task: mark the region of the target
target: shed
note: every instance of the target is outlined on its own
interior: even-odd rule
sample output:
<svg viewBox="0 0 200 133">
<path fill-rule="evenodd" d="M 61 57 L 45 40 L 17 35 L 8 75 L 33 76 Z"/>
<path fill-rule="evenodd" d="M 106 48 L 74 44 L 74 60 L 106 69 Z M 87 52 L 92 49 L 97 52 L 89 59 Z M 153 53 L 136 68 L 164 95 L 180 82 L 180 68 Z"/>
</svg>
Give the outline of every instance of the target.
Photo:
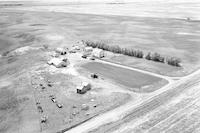
<svg viewBox="0 0 200 133">
<path fill-rule="evenodd" d="M 74 48 L 72 49 L 76 50 L 80 50 L 81 49 L 80 46 L 76 45 L 72 47 Z"/>
<path fill-rule="evenodd" d="M 49 61 L 48 62 L 47 64 L 52 65 L 53 65 L 58 68 L 65 67 L 68 65 L 68 64 L 61 59 L 57 58 L 53 58 Z"/>
<path fill-rule="evenodd" d="M 85 47 L 84 51 L 87 52 L 92 52 L 93 50 L 93 48 L 91 47 Z"/>
<path fill-rule="evenodd" d="M 60 54 L 63 55 L 67 54 L 67 50 L 64 50 L 66 49 L 59 47 L 61 48 L 56 48 L 56 50 L 55 51 Z"/>
<path fill-rule="evenodd" d="M 103 50 L 95 48 L 92 53 L 92 54 L 94 57 L 103 58 L 105 55 Z"/>
<path fill-rule="evenodd" d="M 91 85 L 88 83 L 87 82 L 83 82 L 81 86 L 77 86 L 77 93 L 82 94 L 86 93 L 87 91 L 91 89 Z"/>
</svg>

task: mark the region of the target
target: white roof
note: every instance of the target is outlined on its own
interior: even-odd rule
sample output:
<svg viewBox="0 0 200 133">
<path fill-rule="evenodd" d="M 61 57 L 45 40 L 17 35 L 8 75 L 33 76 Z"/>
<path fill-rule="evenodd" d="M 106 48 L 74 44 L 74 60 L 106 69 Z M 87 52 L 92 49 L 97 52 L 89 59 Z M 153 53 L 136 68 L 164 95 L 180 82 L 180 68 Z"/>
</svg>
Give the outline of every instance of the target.
<svg viewBox="0 0 200 133">
<path fill-rule="evenodd" d="M 101 49 L 95 48 L 93 51 L 93 52 L 98 53 L 104 51 Z"/>
<path fill-rule="evenodd" d="M 56 48 L 57 53 L 58 52 L 62 52 L 66 50 L 65 49 L 60 47 L 58 48 Z"/>
<path fill-rule="evenodd" d="M 85 50 L 92 50 L 94 48 L 90 47 L 85 47 Z"/>
<path fill-rule="evenodd" d="M 81 86 L 77 86 L 76 88 L 80 90 L 81 90 L 85 87 Z"/>
<path fill-rule="evenodd" d="M 84 82 L 83 81 L 82 86 L 86 86 L 90 83 L 87 82 Z"/>
<path fill-rule="evenodd" d="M 47 63 L 51 64 L 58 65 L 63 62 L 61 59 L 57 58 L 53 58 Z"/>
</svg>

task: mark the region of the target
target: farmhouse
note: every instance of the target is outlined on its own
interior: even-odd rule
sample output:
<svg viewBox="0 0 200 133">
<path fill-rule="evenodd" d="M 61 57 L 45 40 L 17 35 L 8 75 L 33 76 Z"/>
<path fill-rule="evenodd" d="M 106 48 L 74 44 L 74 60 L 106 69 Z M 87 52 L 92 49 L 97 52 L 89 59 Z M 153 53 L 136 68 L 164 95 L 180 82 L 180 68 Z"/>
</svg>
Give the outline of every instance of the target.
<svg viewBox="0 0 200 133">
<path fill-rule="evenodd" d="M 94 57 L 103 58 L 105 55 L 103 50 L 95 48 L 92 53 L 92 54 Z"/>
<path fill-rule="evenodd" d="M 58 68 L 65 67 L 67 67 L 68 63 L 59 58 L 53 58 L 49 61 L 48 62 L 49 65 L 53 65 Z"/>
<path fill-rule="evenodd" d="M 87 92 L 87 91 L 91 89 L 91 85 L 88 83 L 87 82 L 83 82 L 82 85 L 77 87 L 77 93 L 79 94 L 83 94 Z"/>
</svg>

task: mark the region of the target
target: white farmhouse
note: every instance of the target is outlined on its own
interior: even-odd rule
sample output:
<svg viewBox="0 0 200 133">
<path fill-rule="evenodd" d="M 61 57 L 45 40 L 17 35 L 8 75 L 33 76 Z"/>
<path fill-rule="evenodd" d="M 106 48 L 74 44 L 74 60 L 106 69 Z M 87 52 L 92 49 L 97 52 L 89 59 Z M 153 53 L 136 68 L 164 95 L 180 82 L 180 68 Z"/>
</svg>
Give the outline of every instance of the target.
<svg viewBox="0 0 200 133">
<path fill-rule="evenodd" d="M 96 48 L 95 48 L 92 53 L 93 56 L 99 58 L 103 58 L 105 55 L 104 51 L 100 49 Z"/>
</svg>

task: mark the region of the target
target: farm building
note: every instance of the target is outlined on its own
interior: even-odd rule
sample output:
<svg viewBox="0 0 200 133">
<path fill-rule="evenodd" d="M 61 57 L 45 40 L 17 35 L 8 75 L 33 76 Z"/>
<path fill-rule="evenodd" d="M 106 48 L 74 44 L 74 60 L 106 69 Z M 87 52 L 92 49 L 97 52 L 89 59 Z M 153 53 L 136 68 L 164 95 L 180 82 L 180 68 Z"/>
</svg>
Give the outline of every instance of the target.
<svg viewBox="0 0 200 133">
<path fill-rule="evenodd" d="M 56 48 L 56 50 L 55 51 L 60 54 L 63 55 L 67 54 L 67 50 L 63 48 Z"/>
<path fill-rule="evenodd" d="M 92 52 L 93 50 L 93 48 L 91 47 L 85 47 L 84 51 L 87 52 Z"/>
<path fill-rule="evenodd" d="M 69 63 L 62 60 L 62 59 L 57 58 L 53 58 L 49 61 L 48 62 L 49 65 L 53 65 L 58 68 L 64 67 L 68 67 L 67 66 Z"/>
<path fill-rule="evenodd" d="M 94 57 L 103 58 L 105 55 L 103 50 L 95 48 L 92 53 L 92 54 Z"/>
<path fill-rule="evenodd" d="M 89 83 L 85 82 L 83 82 L 82 85 L 77 87 L 77 93 L 82 94 L 86 93 L 87 91 L 91 89 L 91 85 Z"/>
<path fill-rule="evenodd" d="M 74 45 L 72 49 L 75 50 L 80 50 L 81 49 L 80 46 L 76 45 Z"/>
</svg>

